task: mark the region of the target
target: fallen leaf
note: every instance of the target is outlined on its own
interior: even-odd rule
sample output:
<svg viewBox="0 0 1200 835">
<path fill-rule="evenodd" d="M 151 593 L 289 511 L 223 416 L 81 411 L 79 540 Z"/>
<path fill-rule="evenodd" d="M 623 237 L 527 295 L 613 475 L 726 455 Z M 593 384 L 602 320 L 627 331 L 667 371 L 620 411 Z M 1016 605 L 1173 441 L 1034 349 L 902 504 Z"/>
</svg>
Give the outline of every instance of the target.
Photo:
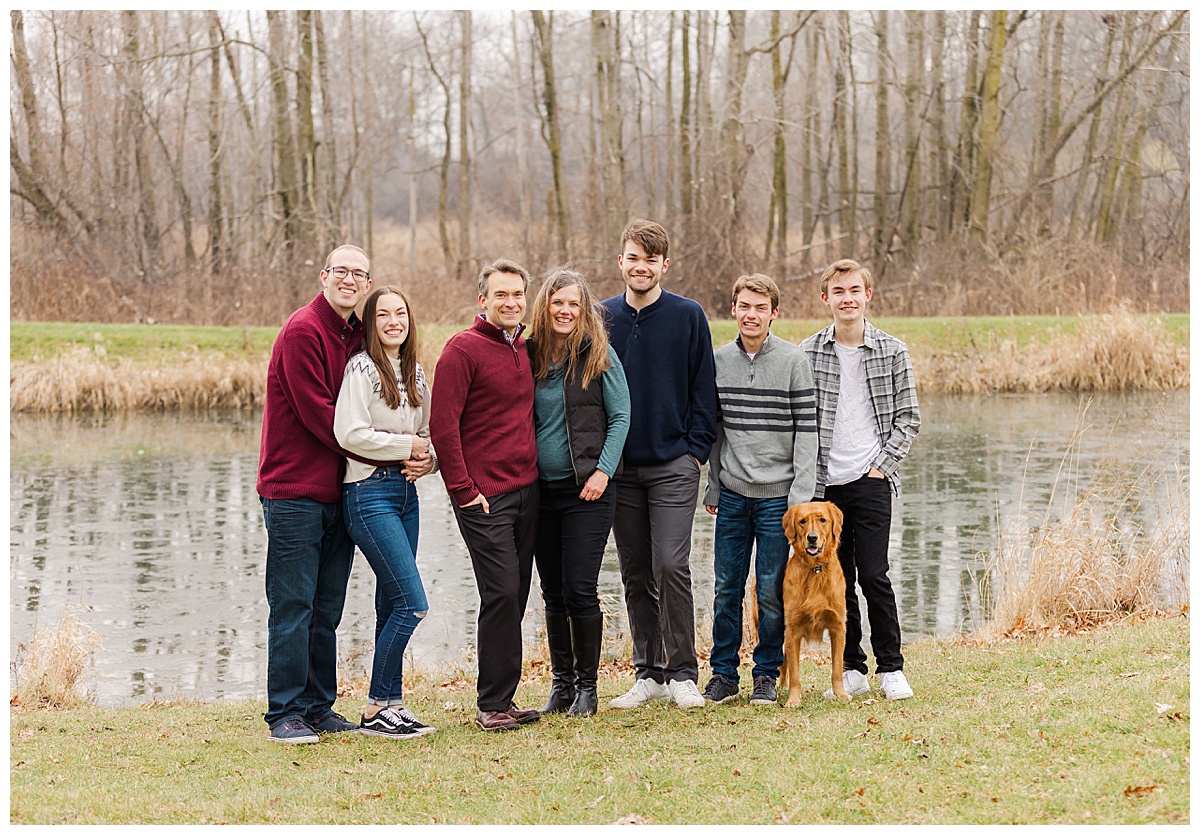
<svg viewBox="0 0 1200 835">
<path fill-rule="evenodd" d="M 880 721 L 876 718 L 872 716 L 867 719 L 867 725 L 879 725 Z"/>
<path fill-rule="evenodd" d="M 853 736 L 852 739 L 858 739 L 866 737 L 870 732 L 869 728 L 868 730 L 862 732 Z"/>
<path fill-rule="evenodd" d="M 641 825 L 645 823 L 643 817 L 635 813 L 631 813 L 616 820 L 613 824 L 622 825 Z"/>
<path fill-rule="evenodd" d="M 855 789 L 853 793 L 859 796 L 863 796 L 865 793 L 865 787 L 860 787 Z"/>
<path fill-rule="evenodd" d="M 605 795 L 600 795 L 592 801 L 586 804 L 587 808 L 594 808 L 598 804 L 604 799 Z"/>
<path fill-rule="evenodd" d="M 1159 703 L 1155 703 L 1155 707 L 1158 714 L 1162 714 L 1172 710 L 1173 706 L 1171 705 Z"/>
<path fill-rule="evenodd" d="M 732 773 L 733 776 L 740 776 L 741 774 L 740 770 L 734 769 Z"/>
<path fill-rule="evenodd" d="M 1124 793 L 1124 797 L 1135 797 L 1139 798 L 1144 797 L 1150 794 L 1160 787 L 1156 785 L 1148 786 L 1134 786 L 1130 785 L 1125 788 Z"/>
</svg>

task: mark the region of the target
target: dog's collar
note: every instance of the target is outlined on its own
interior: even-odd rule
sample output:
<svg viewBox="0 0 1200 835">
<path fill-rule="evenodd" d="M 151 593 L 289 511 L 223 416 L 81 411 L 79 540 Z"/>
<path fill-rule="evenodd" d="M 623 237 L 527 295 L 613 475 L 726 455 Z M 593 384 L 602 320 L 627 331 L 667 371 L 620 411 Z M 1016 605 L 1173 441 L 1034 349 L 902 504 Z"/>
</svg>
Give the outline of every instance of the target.
<svg viewBox="0 0 1200 835">
<path fill-rule="evenodd" d="M 818 563 L 812 569 L 813 574 L 820 573 L 824 570 L 824 564 Z"/>
</svg>

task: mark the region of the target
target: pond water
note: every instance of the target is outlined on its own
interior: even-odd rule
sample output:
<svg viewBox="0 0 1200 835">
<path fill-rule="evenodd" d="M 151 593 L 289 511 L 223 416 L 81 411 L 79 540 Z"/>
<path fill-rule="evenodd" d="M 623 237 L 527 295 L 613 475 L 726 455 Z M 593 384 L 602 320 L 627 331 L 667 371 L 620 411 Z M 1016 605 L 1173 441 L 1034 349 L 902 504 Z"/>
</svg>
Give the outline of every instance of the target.
<svg viewBox="0 0 1200 835">
<path fill-rule="evenodd" d="M 255 487 L 261 415 L 250 411 L 192 415 L 10 416 L 10 659 L 41 628 L 54 626 L 71 603 L 87 607 L 80 616 L 103 640 L 89 678 L 101 706 L 135 704 L 157 698 L 252 698 L 265 696 L 267 609 L 263 584 L 266 537 Z M 979 615 L 980 553 L 995 547 L 1000 530 L 1021 511 L 1044 512 L 1072 485 L 1086 485 L 1098 465 L 1111 477 L 1133 481 L 1143 468 L 1164 477 L 1133 512 L 1138 523 L 1152 528 L 1169 493 L 1188 495 L 1188 391 L 1164 394 L 1098 395 L 922 396 L 923 428 L 902 471 L 905 493 L 894 505 L 891 550 L 892 575 L 905 639 L 971 629 Z M 442 484 L 436 475 L 420 482 L 421 534 L 418 556 L 431 610 L 409 647 L 414 660 L 428 667 L 460 660 L 474 641 L 477 595 L 468 558 Z M 367 664 L 373 632 L 373 575 L 360 553 L 355 560 L 339 641 L 343 655 L 357 650 Z M 692 564 L 698 625 L 712 623 L 712 518 L 700 508 L 696 518 Z M 622 627 L 625 608 L 611 539 L 601 575 L 601 590 L 615 631 Z M 527 640 L 534 641 L 541 618 L 536 580 L 525 622 Z"/>
</svg>

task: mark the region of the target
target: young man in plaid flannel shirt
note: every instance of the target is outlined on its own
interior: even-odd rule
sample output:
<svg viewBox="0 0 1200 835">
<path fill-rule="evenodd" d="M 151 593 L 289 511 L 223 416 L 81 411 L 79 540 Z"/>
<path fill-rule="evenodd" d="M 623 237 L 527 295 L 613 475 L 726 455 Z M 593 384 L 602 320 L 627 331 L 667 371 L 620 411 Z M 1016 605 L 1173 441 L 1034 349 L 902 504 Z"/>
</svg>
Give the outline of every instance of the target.
<svg viewBox="0 0 1200 835">
<path fill-rule="evenodd" d="M 865 598 L 880 685 L 887 699 L 903 699 L 914 695 L 903 673 L 900 630 L 895 597 L 887 572 L 892 493 L 900 494 L 899 467 L 919 429 L 920 419 L 910 358 L 904 343 L 866 322 L 865 311 L 872 294 L 870 271 L 856 261 L 844 258 L 827 267 L 821 278 L 821 298 L 833 314 L 833 324 L 801 343 L 812 364 L 816 391 L 819 442 L 815 496 L 835 503 L 845 516 L 838 556 L 846 579 L 847 613 L 844 684 L 849 695 L 869 692 L 856 580 Z"/>
</svg>

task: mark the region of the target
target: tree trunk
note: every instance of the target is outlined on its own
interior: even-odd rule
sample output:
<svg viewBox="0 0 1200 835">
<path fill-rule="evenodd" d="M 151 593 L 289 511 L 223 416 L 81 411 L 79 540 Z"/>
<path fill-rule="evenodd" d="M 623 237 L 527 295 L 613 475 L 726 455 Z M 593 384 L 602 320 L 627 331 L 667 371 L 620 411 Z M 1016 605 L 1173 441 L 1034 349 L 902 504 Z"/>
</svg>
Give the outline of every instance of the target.
<svg viewBox="0 0 1200 835">
<path fill-rule="evenodd" d="M 313 17 L 317 64 L 317 72 L 322 104 L 322 147 L 318 149 L 317 173 L 323 172 L 324 186 L 319 190 L 323 193 L 319 205 L 318 235 L 321 253 L 330 251 L 344 235 L 340 215 L 340 205 L 336 198 L 338 192 L 337 177 L 337 148 L 333 104 L 333 94 L 330 81 L 330 60 L 321 11 L 316 10 Z"/>
<path fill-rule="evenodd" d="M 819 106 L 817 97 L 818 59 L 819 50 L 818 31 L 815 26 L 806 34 L 806 76 L 809 81 L 806 85 L 801 170 L 801 216 L 803 253 L 801 261 L 802 269 L 807 269 L 811 258 L 811 247 L 815 225 L 815 204 L 813 182 L 819 136 L 818 125 Z"/>
<path fill-rule="evenodd" d="M 208 36 L 211 49 L 208 112 L 209 199 L 208 223 L 210 271 L 215 275 L 222 273 L 226 267 L 226 254 L 223 230 L 224 222 L 224 211 L 222 203 L 222 191 L 224 186 L 222 174 L 221 111 L 220 34 L 213 14 L 208 17 Z M 205 281 L 205 308 L 211 310 L 211 284 Z"/>
<path fill-rule="evenodd" d="M 1110 135 L 1105 164 L 1098 187 L 1098 208 L 1096 214 L 1095 238 L 1097 243 L 1106 244 L 1111 243 L 1115 236 L 1115 225 L 1111 216 L 1116 194 L 1116 185 L 1121 164 L 1133 95 L 1133 84 L 1127 81 L 1122 84 L 1118 93 L 1110 126 Z M 1117 13 L 1124 16 L 1124 28 L 1121 53 L 1118 66 L 1126 66 L 1132 49 L 1138 14 L 1135 10 Z"/>
<path fill-rule="evenodd" d="M 269 35 L 269 61 L 274 121 L 274 141 L 275 189 L 283 231 L 284 248 L 290 250 L 294 248 L 300 233 L 296 216 L 297 202 L 296 198 L 297 178 L 294 141 L 291 121 L 286 73 L 286 32 L 283 16 L 284 12 L 267 11 Z"/>
<path fill-rule="evenodd" d="M 312 246 L 318 211 L 316 196 L 317 171 L 316 162 L 316 140 L 313 113 L 313 11 L 299 10 L 296 15 L 298 50 L 298 65 L 296 77 L 297 141 L 297 157 L 299 164 L 299 199 L 297 205 L 297 228 L 306 249 Z"/>
<path fill-rule="evenodd" d="M 888 52 L 888 13 L 886 10 L 875 13 L 875 29 L 877 48 L 875 163 L 875 180 L 873 210 L 874 236 L 872 252 L 877 271 L 883 273 L 884 261 L 890 247 L 890 241 L 886 240 L 889 225 L 888 200 L 890 191 L 888 87 L 888 66 L 890 59 Z"/>
<path fill-rule="evenodd" d="M 473 210 L 471 180 L 472 159 L 470 149 L 471 101 L 472 16 L 470 10 L 457 12 L 461 34 L 461 64 L 459 102 L 459 188 L 458 211 L 459 242 L 457 271 L 460 277 L 469 276 L 473 249 L 471 237 Z"/>
<path fill-rule="evenodd" d="M 596 73 L 596 89 L 600 120 L 600 148 L 603 183 L 602 227 L 605 241 L 617 240 L 628 215 L 628 210 L 624 184 L 624 165 L 619 84 L 620 55 L 619 50 L 618 20 L 612 11 L 591 10 L 591 40 Z"/>
<path fill-rule="evenodd" d="M 529 168 L 526 129 L 526 121 L 523 117 L 523 110 L 521 97 L 522 83 L 521 69 L 523 65 L 518 30 L 517 11 L 511 11 L 511 18 L 514 76 L 512 87 L 512 108 L 516 118 L 515 130 L 521 231 L 522 257 L 527 263 L 531 255 L 531 243 L 529 237 L 533 222 L 532 213 L 532 198 L 529 186 Z"/>
<path fill-rule="evenodd" d="M 992 11 L 991 16 L 991 32 L 987 62 L 983 78 L 978 153 L 972 190 L 969 229 L 972 240 L 981 243 L 987 239 L 993 169 L 999 119 L 1001 74 L 1007 37 L 1007 11 Z"/>
<path fill-rule="evenodd" d="M 414 18 L 430 70 L 441 87 L 445 101 L 443 112 L 443 152 L 438 171 L 439 178 L 438 203 L 438 235 L 447 275 L 456 276 L 456 262 L 452 252 L 447 226 L 448 183 L 452 154 L 451 120 L 453 109 L 453 102 L 449 87 L 444 77 L 438 72 L 429 47 L 429 40 L 414 12 Z"/>
<path fill-rule="evenodd" d="M 950 213 L 952 230 L 965 226 L 970 219 L 970 185 L 974 181 L 977 140 L 976 132 L 979 118 L 979 90 L 978 69 L 980 50 L 980 33 L 981 11 L 970 11 L 966 28 L 967 51 L 968 57 L 961 104 L 956 163 L 951 173 L 950 192 Z"/>
<path fill-rule="evenodd" d="M 905 14 L 906 28 L 905 132 L 905 188 L 900 197 L 902 204 L 901 234 L 904 240 L 904 262 L 911 265 L 916 262 L 919 256 L 921 205 L 921 186 L 920 145 L 922 114 L 920 99 L 925 86 L 924 71 L 924 12 L 908 10 Z"/>
<path fill-rule="evenodd" d="M 934 146 L 931 150 L 930 173 L 935 204 L 930 211 L 931 221 L 940 239 L 949 235 L 950 224 L 948 196 L 946 192 L 949 184 L 949 152 L 945 108 L 945 56 L 946 18 L 944 10 L 932 11 L 930 94 L 933 98 L 932 105 L 931 129 L 934 136 Z"/>
<path fill-rule="evenodd" d="M 553 13 L 548 18 L 540 11 L 534 10 L 531 15 L 537 36 L 537 42 L 543 74 L 543 136 L 551 156 L 554 187 L 554 212 L 558 234 L 558 244 L 557 259 L 563 260 L 570 256 L 572 249 L 571 225 L 563 169 L 561 131 L 559 121 L 557 91 L 553 64 L 552 43 Z"/>
</svg>

